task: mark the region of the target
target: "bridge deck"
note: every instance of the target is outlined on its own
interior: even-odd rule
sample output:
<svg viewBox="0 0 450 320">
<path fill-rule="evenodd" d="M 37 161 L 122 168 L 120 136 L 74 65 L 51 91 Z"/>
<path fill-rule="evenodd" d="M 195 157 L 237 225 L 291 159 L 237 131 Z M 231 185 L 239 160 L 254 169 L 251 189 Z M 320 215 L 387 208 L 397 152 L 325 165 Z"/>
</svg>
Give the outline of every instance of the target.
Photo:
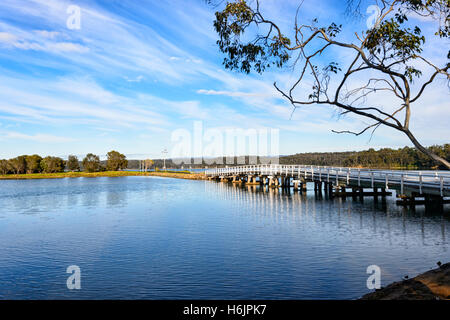
<svg viewBox="0 0 450 320">
<path fill-rule="evenodd" d="M 368 188 L 381 187 L 387 189 L 395 189 L 401 194 L 407 194 L 416 193 L 420 195 L 434 195 L 444 197 L 450 196 L 450 171 L 385 170 L 367 169 L 335 167 L 295 165 L 249 165 L 224 168 L 219 168 L 206 170 L 205 174 L 210 177 L 251 176 L 282 177 L 289 177 L 295 180 L 322 182 L 326 182 L 331 183 L 336 186 L 342 185 L 350 187 L 357 187 Z"/>
</svg>

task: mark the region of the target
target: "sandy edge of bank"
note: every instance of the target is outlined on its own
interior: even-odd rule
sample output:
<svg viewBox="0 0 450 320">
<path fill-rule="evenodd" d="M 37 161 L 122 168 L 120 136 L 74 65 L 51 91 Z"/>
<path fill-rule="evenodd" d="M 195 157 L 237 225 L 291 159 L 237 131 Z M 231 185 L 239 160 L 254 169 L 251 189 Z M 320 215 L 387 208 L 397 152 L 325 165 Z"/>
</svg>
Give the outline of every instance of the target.
<svg viewBox="0 0 450 320">
<path fill-rule="evenodd" d="M 185 179 L 194 180 L 207 180 L 207 178 L 205 174 L 196 173 L 192 173 L 188 174 L 189 173 L 183 173 L 163 172 L 150 172 L 149 175 L 151 176 L 155 176 L 171 178 Z"/>
</svg>

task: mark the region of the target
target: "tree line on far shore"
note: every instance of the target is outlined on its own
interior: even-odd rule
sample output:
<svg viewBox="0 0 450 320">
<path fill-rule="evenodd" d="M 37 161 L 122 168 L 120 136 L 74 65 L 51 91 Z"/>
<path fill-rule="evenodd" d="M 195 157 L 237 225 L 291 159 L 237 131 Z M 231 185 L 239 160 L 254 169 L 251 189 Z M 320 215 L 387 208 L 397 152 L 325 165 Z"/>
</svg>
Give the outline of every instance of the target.
<svg viewBox="0 0 450 320">
<path fill-rule="evenodd" d="M 296 154 L 288 156 L 280 157 L 280 164 L 297 164 L 327 166 L 360 167 L 368 168 L 391 169 L 446 169 L 446 168 L 415 148 L 405 147 L 400 149 L 383 148 L 378 150 L 370 149 L 362 151 L 348 152 L 307 153 Z M 450 161 L 450 144 L 438 145 L 429 147 L 430 151 L 449 161 Z"/>
<path fill-rule="evenodd" d="M 4 159 L 0 160 L 0 174 L 4 175 L 9 174 L 21 174 L 44 173 L 57 173 L 66 171 L 70 171 L 74 172 L 79 171 L 89 172 L 110 171 L 115 171 L 122 170 L 127 168 L 128 162 L 125 155 L 113 150 L 107 153 L 107 159 L 105 164 L 101 161 L 99 156 L 91 153 L 89 153 L 82 159 L 81 164 L 78 158 L 74 155 L 70 155 L 66 161 L 60 157 L 48 156 L 44 158 L 38 155 L 22 155 L 8 160 Z"/>
<path fill-rule="evenodd" d="M 429 157 L 414 148 L 405 147 L 398 149 L 385 148 L 378 150 L 370 149 L 362 151 L 338 152 L 303 153 L 279 157 L 279 164 L 294 164 L 329 166 L 358 167 L 386 169 L 446 169 L 441 167 Z M 70 155 L 66 161 L 60 158 L 51 156 L 43 158 L 37 155 L 26 155 L 7 160 L 0 160 L 0 174 L 47 173 L 69 171 L 78 171 L 82 170 L 87 172 L 106 171 L 114 171 L 126 169 L 141 169 L 142 160 L 127 160 L 124 155 L 116 151 L 112 151 L 108 153 L 106 161 L 100 161 L 99 156 L 90 153 L 80 162 L 76 156 Z M 174 163 L 170 158 L 164 162 L 168 168 L 202 168 L 206 166 L 221 167 L 232 164 L 227 162 L 225 157 L 212 159 L 213 164 L 202 161 L 198 162 L 191 159 L 183 163 Z M 450 144 L 429 146 L 434 153 L 450 161 Z M 164 159 L 154 159 L 153 167 L 163 167 Z M 245 164 L 249 164 L 250 156 L 245 156 Z M 233 164 L 242 164 L 235 156 Z"/>
</svg>

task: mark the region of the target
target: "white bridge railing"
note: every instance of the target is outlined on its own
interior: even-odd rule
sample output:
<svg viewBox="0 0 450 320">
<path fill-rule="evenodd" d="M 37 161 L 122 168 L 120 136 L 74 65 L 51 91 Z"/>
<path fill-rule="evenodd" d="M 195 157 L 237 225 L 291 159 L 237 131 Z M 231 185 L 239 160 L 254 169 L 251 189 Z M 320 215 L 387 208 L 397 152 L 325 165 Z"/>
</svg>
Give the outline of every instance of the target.
<svg viewBox="0 0 450 320">
<path fill-rule="evenodd" d="M 359 186 L 368 184 L 373 188 L 375 184 L 383 184 L 386 189 L 393 188 L 398 189 L 402 195 L 405 188 L 413 188 L 418 190 L 421 195 L 424 189 L 431 189 L 441 196 L 450 196 L 450 171 L 385 170 L 336 167 L 296 165 L 248 165 L 246 166 L 240 166 L 210 169 L 205 171 L 206 176 L 219 177 L 246 175 L 283 176 L 288 176 L 297 179 L 303 179 L 307 181 L 314 181 L 331 182 L 336 184 L 344 182 L 348 184 L 357 185 Z"/>
</svg>

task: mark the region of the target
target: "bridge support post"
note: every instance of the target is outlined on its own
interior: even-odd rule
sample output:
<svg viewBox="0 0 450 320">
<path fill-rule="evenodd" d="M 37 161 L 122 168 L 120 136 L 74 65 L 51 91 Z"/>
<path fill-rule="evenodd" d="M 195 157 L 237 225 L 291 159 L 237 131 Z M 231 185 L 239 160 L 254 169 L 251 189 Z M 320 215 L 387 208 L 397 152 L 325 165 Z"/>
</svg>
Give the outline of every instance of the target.
<svg viewBox="0 0 450 320">
<path fill-rule="evenodd" d="M 373 188 L 374 196 L 374 201 L 377 202 L 378 200 L 379 195 L 378 188 L 379 187 L 375 187 Z"/>
<path fill-rule="evenodd" d="M 302 192 L 306 193 L 307 191 L 307 187 L 306 180 L 302 180 L 301 185 L 301 192 L 304 193 Z"/>
<path fill-rule="evenodd" d="M 265 185 L 265 177 L 263 176 L 259 176 L 259 184 L 263 186 Z"/>
<path fill-rule="evenodd" d="M 239 176 L 233 176 L 232 181 L 233 184 L 240 183 L 242 183 L 242 179 L 241 181 L 242 178 Z"/>
<path fill-rule="evenodd" d="M 256 186 L 256 185 L 260 184 L 256 181 L 256 176 L 248 176 L 248 179 L 247 184 Z"/>
<path fill-rule="evenodd" d="M 427 195 L 425 195 L 425 207 L 426 211 L 441 212 L 443 212 L 444 208 L 444 201 L 443 197 L 439 196 Z"/>
<path fill-rule="evenodd" d="M 330 181 L 328 184 L 328 193 L 330 198 L 334 198 L 333 187 L 333 185 Z"/>
<path fill-rule="evenodd" d="M 346 190 L 346 186 L 340 186 L 339 191 L 341 194 L 342 199 L 345 201 L 347 197 Z"/>
<path fill-rule="evenodd" d="M 315 181 L 314 184 L 314 191 L 317 193 L 322 191 L 322 182 L 318 181 Z"/>
<path fill-rule="evenodd" d="M 357 194 L 357 188 L 353 187 L 351 188 L 352 192 L 351 190 L 352 199 L 355 200 L 356 200 Z"/>
<path fill-rule="evenodd" d="M 290 177 L 286 177 L 285 176 L 284 181 L 283 187 L 287 189 L 290 189 L 291 186 Z"/>
<path fill-rule="evenodd" d="M 321 199 L 322 197 L 322 182 L 320 181 L 315 181 L 315 195 L 317 199 Z"/>
<path fill-rule="evenodd" d="M 275 181 L 274 177 L 270 177 L 269 180 L 269 188 L 273 188 L 275 183 Z"/>
<path fill-rule="evenodd" d="M 409 196 L 403 195 L 399 195 L 400 200 L 396 202 L 398 205 L 406 206 L 410 206 L 411 209 L 414 209 L 416 205 L 425 205 L 425 210 L 429 212 L 443 212 L 445 203 L 450 203 L 450 200 L 444 200 L 444 198 L 440 196 L 434 195 L 422 195 L 414 192 Z M 415 198 L 425 198 L 423 199 L 417 199 Z"/>
</svg>

